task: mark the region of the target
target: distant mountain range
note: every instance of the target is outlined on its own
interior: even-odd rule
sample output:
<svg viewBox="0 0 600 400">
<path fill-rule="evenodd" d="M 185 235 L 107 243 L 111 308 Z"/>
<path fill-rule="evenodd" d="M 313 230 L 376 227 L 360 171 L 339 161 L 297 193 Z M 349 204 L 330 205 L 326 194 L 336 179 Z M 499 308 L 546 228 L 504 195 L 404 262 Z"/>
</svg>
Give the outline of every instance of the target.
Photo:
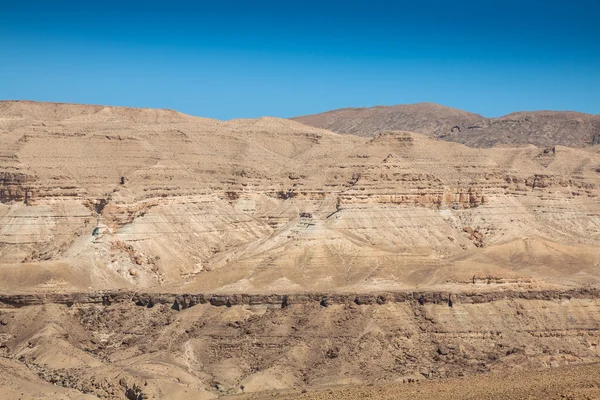
<svg viewBox="0 0 600 400">
<path fill-rule="evenodd" d="M 461 143 L 473 147 L 490 147 L 501 144 L 514 145 L 532 144 L 541 147 L 560 145 L 572 147 L 582 147 L 600 144 L 600 115 L 566 111 L 550 111 L 516 112 L 497 118 L 486 118 L 480 115 L 432 103 L 418 103 L 409 105 L 379 106 L 368 108 L 345 108 L 317 114 L 296 117 L 292 119 L 305 124 L 341 133 L 363 136 L 375 136 L 384 131 L 394 131 L 398 130 L 417 132 L 448 141 Z"/>
</svg>

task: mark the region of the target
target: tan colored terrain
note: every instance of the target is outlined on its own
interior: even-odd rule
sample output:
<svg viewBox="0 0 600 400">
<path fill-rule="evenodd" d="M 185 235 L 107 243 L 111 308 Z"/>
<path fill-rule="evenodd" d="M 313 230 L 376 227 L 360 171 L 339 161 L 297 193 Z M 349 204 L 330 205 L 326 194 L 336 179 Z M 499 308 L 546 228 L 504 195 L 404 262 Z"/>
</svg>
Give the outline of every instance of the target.
<svg viewBox="0 0 600 400">
<path fill-rule="evenodd" d="M 454 296 L 451 308 L 444 293 L 403 294 L 381 293 L 377 298 L 329 295 L 324 306 L 320 296 L 289 296 L 285 308 L 277 298 L 258 295 L 250 298 L 230 297 L 231 305 L 227 306 L 225 297 L 176 299 L 168 295 L 150 297 L 127 294 L 105 295 L 101 303 L 93 297 L 81 295 L 58 300 L 38 295 L 17 303 L 15 297 L 3 297 L 0 324 L 3 398 L 55 397 L 58 393 L 68 398 L 83 398 L 83 394 L 100 398 L 159 399 L 206 399 L 242 393 L 256 393 L 255 398 L 271 397 L 264 391 L 283 390 L 279 398 L 287 398 L 290 391 L 312 390 L 340 385 L 406 384 L 405 390 L 414 392 L 415 383 L 467 377 L 477 382 L 479 375 L 493 373 L 492 382 L 508 373 L 529 372 L 598 362 L 600 355 L 600 292 L 596 290 L 474 293 Z M 573 389 L 585 381 L 573 381 Z M 501 391 L 500 383 L 489 389 Z M 591 380 L 600 383 L 595 374 Z"/>
<path fill-rule="evenodd" d="M 516 112 L 497 118 L 486 118 L 479 115 L 431 103 L 408 104 L 410 105 L 380 106 L 368 108 L 346 108 L 318 114 L 295 117 L 295 121 L 341 133 L 370 137 L 375 136 L 386 130 L 399 130 L 417 132 L 448 141 L 461 143 L 473 147 L 491 147 L 497 145 L 522 145 L 533 144 L 539 147 L 550 147 L 558 145 L 574 147 L 582 147 L 600 144 L 600 115 L 596 115 L 573 112 L 543 111 L 527 112 Z"/>
<path fill-rule="evenodd" d="M 597 283 L 600 255 L 597 250 L 600 239 L 600 155 L 597 148 L 575 149 L 557 146 L 554 151 L 535 148 L 474 149 L 404 132 L 393 132 L 369 139 L 340 135 L 285 120 L 270 118 L 225 122 L 196 118 L 169 111 L 15 102 L 3 104 L 1 144 L 2 202 L 0 209 L 1 282 L 10 290 L 71 290 L 167 287 L 190 291 L 252 292 L 318 290 L 355 291 L 410 289 L 469 283 L 473 276 L 503 282 L 576 284 Z"/>
<path fill-rule="evenodd" d="M 232 396 L 231 399 L 298 399 L 306 400 L 339 399 L 351 400 L 368 398 L 386 400 L 421 399 L 425 400 L 434 399 L 491 399 L 506 400 L 529 399 L 555 399 L 588 400 L 600 398 L 600 382 L 598 378 L 600 367 L 597 363 L 584 366 L 566 367 L 541 371 L 522 371 L 505 374 L 477 375 L 464 378 L 436 381 L 424 381 L 413 384 L 395 384 L 358 386 L 324 389 L 305 393 L 291 392 Z"/>
<path fill-rule="evenodd" d="M 3 398 L 210 398 L 246 392 L 263 396 L 265 390 L 303 390 L 335 385 L 479 378 L 480 374 L 578 365 L 599 362 L 600 316 L 600 147 L 570 148 L 504 147 L 477 149 L 405 131 L 387 131 L 375 137 L 346 136 L 283 119 L 217 121 L 189 116 L 174 111 L 27 102 L 0 102 L 0 363 Z"/>
</svg>

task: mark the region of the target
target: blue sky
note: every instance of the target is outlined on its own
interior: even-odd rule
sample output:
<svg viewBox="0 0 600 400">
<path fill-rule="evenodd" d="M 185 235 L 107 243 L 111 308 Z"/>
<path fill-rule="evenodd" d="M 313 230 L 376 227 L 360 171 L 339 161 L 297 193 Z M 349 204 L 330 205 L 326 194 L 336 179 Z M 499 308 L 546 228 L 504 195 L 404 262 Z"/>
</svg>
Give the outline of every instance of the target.
<svg viewBox="0 0 600 400">
<path fill-rule="evenodd" d="M 494 117 L 518 110 L 555 109 L 600 113 L 600 2 L 588 0 L 423 1 L 262 0 L 168 1 L 0 1 L 0 99 L 21 99 L 176 109 L 189 114 L 224 119 L 267 115 L 283 117 L 320 112 L 336 108 L 399 104 L 430 101 Z"/>
</svg>

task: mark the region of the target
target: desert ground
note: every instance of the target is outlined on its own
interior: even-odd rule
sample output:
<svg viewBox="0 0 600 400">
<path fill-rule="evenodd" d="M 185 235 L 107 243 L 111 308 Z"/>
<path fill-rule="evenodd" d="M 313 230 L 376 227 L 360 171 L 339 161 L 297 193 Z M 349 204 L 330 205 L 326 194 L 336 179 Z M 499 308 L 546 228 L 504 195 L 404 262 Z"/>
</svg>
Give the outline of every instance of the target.
<svg viewBox="0 0 600 400">
<path fill-rule="evenodd" d="M 305 400 L 330 399 L 362 399 L 366 398 L 388 400 L 415 399 L 496 399 L 500 400 L 533 399 L 595 399 L 600 398 L 600 389 L 598 379 L 599 368 L 597 364 L 590 365 L 532 371 L 520 371 L 515 373 L 479 375 L 466 378 L 432 381 L 425 381 L 416 383 L 337 387 L 317 390 L 310 392 L 286 392 L 280 393 L 274 392 L 246 395 L 238 395 L 230 397 L 231 400 L 238 399 L 301 399 Z"/>
<path fill-rule="evenodd" d="M 599 398 L 600 343 L 600 145 L 596 144 L 593 117 L 577 133 L 577 143 L 555 141 L 558 130 L 539 137 L 538 125 L 490 129 L 475 142 L 456 143 L 433 130 L 414 132 L 376 127 L 378 132 L 335 132 L 288 119 L 269 118 L 218 121 L 164 110 L 17 101 L 0 101 L 0 398 L 127 399 L 312 398 Z M 528 130 L 542 141 L 536 144 L 504 143 L 507 134 Z M 560 116 L 575 121 L 582 116 Z"/>
</svg>

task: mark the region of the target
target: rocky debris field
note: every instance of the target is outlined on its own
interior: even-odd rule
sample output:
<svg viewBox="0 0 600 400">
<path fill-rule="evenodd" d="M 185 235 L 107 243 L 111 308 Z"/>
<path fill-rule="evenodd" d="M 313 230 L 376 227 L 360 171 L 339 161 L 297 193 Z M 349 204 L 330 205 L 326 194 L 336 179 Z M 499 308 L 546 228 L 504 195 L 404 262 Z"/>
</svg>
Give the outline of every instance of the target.
<svg viewBox="0 0 600 400">
<path fill-rule="evenodd" d="M 244 296 L 201 296 L 206 300 L 191 304 L 182 299 L 200 299 L 200 295 L 177 296 L 142 294 L 103 295 L 104 304 L 95 297 L 88 304 L 82 295 L 75 295 L 61 304 L 53 303 L 56 298 L 3 298 L 0 313 L 0 349 L 3 359 L 14 368 L 26 368 L 33 383 L 49 384 L 99 398 L 210 398 L 235 394 L 287 390 L 299 391 L 344 384 L 365 385 L 368 389 L 384 383 L 405 384 L 414 392 L 416 384 L 494 373 L 503 374 L 516 370 L 531 371 L 600 362 L 600 301 L 598 289 L 570 291 L 534 291 L 474 293 L 450 296 L 444 293 L 387 293 L 368 295 L 325 296 L 321 294 L 289 296 L 247 296 L 247 303 Z M 6 382 L 5 392 L 16 396 L 19 388 Z"/>
</svg>

